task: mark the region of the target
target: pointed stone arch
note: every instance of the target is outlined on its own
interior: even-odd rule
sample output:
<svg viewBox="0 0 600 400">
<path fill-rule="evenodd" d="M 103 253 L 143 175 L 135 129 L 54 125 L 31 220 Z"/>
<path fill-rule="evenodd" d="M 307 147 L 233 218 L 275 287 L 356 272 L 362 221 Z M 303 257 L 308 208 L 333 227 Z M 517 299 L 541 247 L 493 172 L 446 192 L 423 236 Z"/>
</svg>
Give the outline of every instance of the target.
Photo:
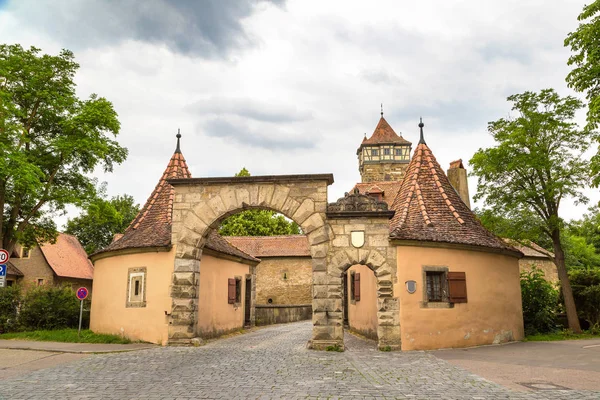
<svg viewBox="0 0 600 400">
<path fill-rule="evenodd" d="M 330 229 L 326 223 L 327 187 L 334 181 L 331 174 L 314 175 L 261 176 L 251 177 L 174 179 L 168 181 L 175 189 L 173 209 L 172 243 L 176 251 L 171 289 L 172 309 L 169 324 L 169 342 L 188 341 L 197 335 L 198 284 L 202 251 L 208 235 L 222 220 L 228 216 L 247 209 L 267 209 L 276 211 L 295 221 L 307 236 L 311 250 L 311 255 L 313 262 L 313 282 L 320 273 L 326 274 L 327 267 L 326 260 L 329 249 Z"/>
</svg>

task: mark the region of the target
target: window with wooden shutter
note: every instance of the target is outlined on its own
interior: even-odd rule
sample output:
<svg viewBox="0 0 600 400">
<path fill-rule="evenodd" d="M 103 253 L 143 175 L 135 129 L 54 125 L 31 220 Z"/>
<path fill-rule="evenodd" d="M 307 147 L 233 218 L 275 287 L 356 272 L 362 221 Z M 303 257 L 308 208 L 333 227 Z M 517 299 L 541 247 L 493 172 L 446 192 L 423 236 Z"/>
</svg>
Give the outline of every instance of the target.
<svg viewBox="0 0 600 400">
<path fill-rule="evenodd" d="M 449 302 L 454 303 L 466 303 L 467 300 L 466 276 L 465 272 L 447 272 L 448 289 L 449 297 Z"/>
<path fill-rule="evenodd" d="M 354 297 L 355 301 L 360 301 L 360 293 L 361 295 L 360 288 L 360 273 L 355 273 L 354 276 Z"/>
<path fill-rule="evenodd" d="M 236 279 L 230 278 L 232 279 L 228 279 L 228 304 L 234 304 L 236 300 Z"/>
</svg>

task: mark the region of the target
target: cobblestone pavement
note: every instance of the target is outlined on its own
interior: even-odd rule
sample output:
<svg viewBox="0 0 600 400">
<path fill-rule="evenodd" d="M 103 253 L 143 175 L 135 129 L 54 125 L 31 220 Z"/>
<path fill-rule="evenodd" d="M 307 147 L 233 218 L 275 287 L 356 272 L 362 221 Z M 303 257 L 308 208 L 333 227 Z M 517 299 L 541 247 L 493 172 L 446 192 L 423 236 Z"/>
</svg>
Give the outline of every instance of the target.
<svg viewBox="0 0 600 400">
<path fill-rule="evenodd" d="M 17 378 L 2 381 L 0 387 L 0 399 L 248 399 L 269 399 L 273 398 L 296 399 L 366 399 L 600 399 L 600 393 L 568 390 L 520 392 L 512 391 L 452 365 L 428 353 L 420 352 L 378 352 L 372 343 L 347 335 L 347 351 L 342 353 L 309 351 L 305 347 L 311 332 L 310 321 L 266 328 L 243 335 L 215 341 L 198 348 L 168 347 L 125 353 L 96 355 L 68 364 L 37 371 Z"/>
</svg>

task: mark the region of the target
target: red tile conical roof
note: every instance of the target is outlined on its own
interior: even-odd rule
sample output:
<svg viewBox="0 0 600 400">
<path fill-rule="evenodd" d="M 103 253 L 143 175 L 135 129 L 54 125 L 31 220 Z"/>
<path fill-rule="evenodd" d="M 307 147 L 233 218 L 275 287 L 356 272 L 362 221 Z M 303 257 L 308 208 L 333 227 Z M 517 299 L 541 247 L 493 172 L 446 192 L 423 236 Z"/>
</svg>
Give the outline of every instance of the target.
<svg viewBox="0 0 600 400">
<path fill-rule="evenodd" d="M 370 138 L 364 138 L 361 145 L 368 145 L 388 143 L 403 144 L 412 144 L 401 136 L 397 135 L 393 129 L 388 123 L 382 115 L 378 124 Z"/>
<path fill-rule="evenodd" d="M 152 193 L 143 207 L 125 231 L 123 236 L 109 245 L 109 246 L 102 251 L 110 251 L 128 248 L 153 247 L 161 247 L 170 245 L 171 241 L 171 223 L 174 192 L 174 188 L 167 182 L 168 179 L 179 178 L 191 178 L 191 174 L 184 157 L 179 148 L 179 139 L 178 145 L 159 181 Z"/>
<path fill-rule="evenodd" d="M 181 153 L 179 140 L 182 135 L 178 135 L 177 147 L 159 181 L 146 203 L 125 231 L 123 235 L 115 240 L 108 246 L 95 254 L 132 248 L 167 247 L 171 245 L 172 217 L 174 194 L 174 187 L 168 183 L 168 179 L 187 178 L 192 177 L 183 154 Z M 213 231 L 207 237 L 206 247 L 219 252 L 243 258 L 252 261 L 260 261 L 235 247 Z"/>
<path fill-rule="evenodd" d="M 483 227 L 471 210 L 465 205 L 450 183 L 427 144 L 422 138 L 415 151 L 397 196 L 391 208 L 396 212 L 390 223 L 390 238 L 395 239 L 464 244 L 517 252 L 517 251 Z"/>
</svg>

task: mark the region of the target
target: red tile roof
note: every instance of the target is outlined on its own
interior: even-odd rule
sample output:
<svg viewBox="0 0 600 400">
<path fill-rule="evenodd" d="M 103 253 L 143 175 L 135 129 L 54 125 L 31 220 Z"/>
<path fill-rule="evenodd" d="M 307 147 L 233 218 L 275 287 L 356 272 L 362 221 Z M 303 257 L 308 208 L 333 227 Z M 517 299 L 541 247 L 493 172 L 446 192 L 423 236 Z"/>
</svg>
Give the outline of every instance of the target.
<svg viewBox="0 0 600 400">
<path fill-rule="evenodd" d="M 279 236 L 244 236 L 240 237 L 230 236 L 224 238 L 238 248 L 255 257 L 261 258 L 268 257 L 311 257 L 310 248 L 306 235 L 283 235 Z"/>
<path fill-rule="evenodd" d="M 85 279 L 93 279 L 93 266 L 89 260 L 84 249 L 76 237 L 68 234 L 60 233 L 55 244 L 47 243 L 40 244 L 41 250 L 46 260 L 56 275 L 62 277 Z"/>
<path fill-rule="evenodd" d="M 507 244 L 483 227 L 471 210 L 465 205 L 450 183 L 428 146 L 422 140 L 416 148 L 412 159 L 408 167 L 400 189 L 392 207 L 396 212 L 390 223 L 390 238 L 395 239 L 464 244 L 518 252 Z"/>
<path fill-rule="evenodd" d="M 373 182 L 369 182 L 357 183 L 353 189 L 352 187 L 352 192 L 355 188 L 359 188 L 359 193 L 364 194 L 378 194 L 383 192 L 383 197 L 380 199 L 387 203 L 390 209 L 400 189 L 402 182 L 400 181 L 375 181 Z"/>
<path fill-rule="evenodd" d="M 178 145 L 165 170 L 154 190 L 141 210 L 122 235 L 115 235 L 112 243 L 104 249 L 94 254 L 133 248 L 166 247 L 171 245 L 172 214 L 174 195 L 174 188 L 167 181 L 168 179 L 183 178 L 191 178 L 191 174 L 184 157 L 180 150 L 178 140 Z M 220 239 L 219 235 L 210 233 L 208 237 L 206 247 L 219 252 L 253 261 L 260 261 L 231 245 L 226 241 Z"/>
<path fill-rule="evenodd" d="M 209 235 L 205 247 L 221 253 L 239 257 L 251 261 L 260 262 L 260 260 L 252 255 L 243 248 L 238 246 L 234 243 L 231 242 L 226 238 L 217 234 L 214 229 Z"/>
<path fill-rule="evenodd" d="M 409 145 L 412 144 L 401 136 L 397 135 L 393 129 L 384 118 L 385 117 L 381 116 L 380 120 L 371 137 L 367 139 L 365 136 L 361 145 L 382 144 L 405 144 Z"/>
</svg>

